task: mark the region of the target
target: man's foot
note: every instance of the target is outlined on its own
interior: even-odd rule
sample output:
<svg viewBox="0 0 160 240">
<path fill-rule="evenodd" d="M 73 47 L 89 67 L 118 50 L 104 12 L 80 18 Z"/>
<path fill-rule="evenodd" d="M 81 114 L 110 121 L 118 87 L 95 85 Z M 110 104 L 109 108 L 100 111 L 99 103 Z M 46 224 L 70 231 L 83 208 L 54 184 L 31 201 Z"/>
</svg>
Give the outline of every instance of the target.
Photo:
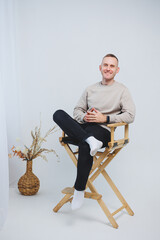
<svg viewBox="0 0 160 240">
<path fill-rule="evenodd" d="M 74 210 L 79 209 L 82 205 L 84 201 L 84 191 L 78 191 L 75 189 L 72 202 L 71 205 L 71 209 Z"/>
<path fill-rule="evenodd" d="M 88 137 L 85 141 L 89 144 L 90 148 L 90 155 L 93 156 L 97 153 L 97 152 L 103 145 L 103 143 L 95 138 L 96 137 L 90 136 L 92 137 Z"/>
</svg>

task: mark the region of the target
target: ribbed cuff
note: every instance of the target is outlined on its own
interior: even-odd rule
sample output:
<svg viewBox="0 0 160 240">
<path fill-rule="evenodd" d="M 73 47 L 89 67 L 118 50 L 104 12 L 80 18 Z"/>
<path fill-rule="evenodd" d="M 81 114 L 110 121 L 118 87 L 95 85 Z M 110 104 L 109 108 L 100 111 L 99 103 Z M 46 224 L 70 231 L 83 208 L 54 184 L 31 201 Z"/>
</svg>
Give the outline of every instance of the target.
<svg viewBox="0 0 160 240">
<path fill-rule="evenodd" d="M 86 122 L 83 120 L 83 119 L 86 114 L 87 113 L 83 113 L 81 116 L 81 122 L 84 123 Z"/>
<path fill-rule="evenodd" d="M 116 123 L 117 121 L 116 120 L 116 116 L 118 115 L 114 114 L 109 116 L 110 118 L 110 123 Z"/>
<path fill-rule="evenodd" d="M 110 116 L 107 116 L 107 120 L 106 123 L 109 123 L 110 121 Z"/>
</svg>

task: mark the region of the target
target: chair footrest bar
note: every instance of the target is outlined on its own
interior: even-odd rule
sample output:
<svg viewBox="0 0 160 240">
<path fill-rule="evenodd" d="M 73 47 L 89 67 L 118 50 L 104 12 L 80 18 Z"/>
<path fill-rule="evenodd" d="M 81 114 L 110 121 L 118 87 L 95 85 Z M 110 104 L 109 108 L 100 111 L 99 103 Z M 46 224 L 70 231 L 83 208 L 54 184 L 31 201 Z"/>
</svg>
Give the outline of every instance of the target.
<svg viewBox="0 0 160 240">
<path fill-rule="evenodd" d="M 61 191 L 63 194 L 69 194 L 73 195 L 74 193 L 74 188 L 72 187 L 67 187 Z"/>
<path fill-rule="evenodd" d="M 70 202 L 71 204 L 73 197 L 70 197 L 65 203 Z"/>
<path fill-rule="evenodd" d="M 122 207 L 121 207 L 111 214 L 113 216 L 125 208 L 123 205 Z"/>
<path fill-rule="evenodd" d="M 84 197 L 86 198 L 98 200 L 102 198 L 102 195 L 97 193 L 95 193 L 85 192 Z"/>
</svg>

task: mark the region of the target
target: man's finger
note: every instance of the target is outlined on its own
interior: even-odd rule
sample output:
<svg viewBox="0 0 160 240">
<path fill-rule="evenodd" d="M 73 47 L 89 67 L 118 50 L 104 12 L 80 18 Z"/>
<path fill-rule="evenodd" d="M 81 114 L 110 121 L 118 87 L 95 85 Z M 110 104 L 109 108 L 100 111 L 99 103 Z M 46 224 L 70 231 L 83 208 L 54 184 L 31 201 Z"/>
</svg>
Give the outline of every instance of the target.
<svg viewBox="0 0 160 240">
<path fill-rule="evenodd" d="M 96 120 L 96 118 L 94 117 L 86 117 L 87 120 Z"/>
<path fill-rule="evenodd" d="M 94 108 L 94 110 L 97 114 L 99 111 L 98 110 Z"/>
<path fill-rule="evenodd" d="M 90 115 L 95 115 L 95 112 L 93 112 L 87 111 L 87 114 Z"/>
</svg>

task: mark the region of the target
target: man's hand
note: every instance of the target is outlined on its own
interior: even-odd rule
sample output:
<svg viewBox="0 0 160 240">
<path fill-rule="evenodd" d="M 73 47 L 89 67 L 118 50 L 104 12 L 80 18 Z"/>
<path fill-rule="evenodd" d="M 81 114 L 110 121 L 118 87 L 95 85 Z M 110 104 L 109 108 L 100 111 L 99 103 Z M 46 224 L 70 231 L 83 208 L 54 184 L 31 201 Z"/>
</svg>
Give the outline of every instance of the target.
<svg viewBox="0 0 160 240">
<path fill-rule="evenodd" d="M 88 109 L 87 113 L 84 118 L 84 121 L 89 122 L 103 123 L 106 122 L 106 116 L 104 115 L 100 112 L 94 108 L 93 108 L 89 111 Z"/>
</svg>

